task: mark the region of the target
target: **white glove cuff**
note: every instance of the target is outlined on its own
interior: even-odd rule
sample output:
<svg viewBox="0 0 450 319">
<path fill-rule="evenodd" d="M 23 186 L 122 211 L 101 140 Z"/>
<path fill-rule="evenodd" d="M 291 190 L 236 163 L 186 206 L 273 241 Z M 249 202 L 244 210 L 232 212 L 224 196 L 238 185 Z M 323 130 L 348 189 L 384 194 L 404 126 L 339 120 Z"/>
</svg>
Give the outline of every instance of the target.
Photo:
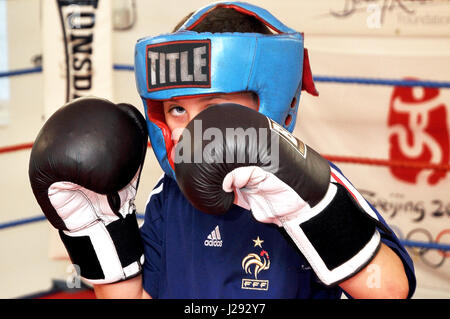
<svg viewBox="0 0 450 319">
<path fill-rule="evenodd" d="M 83 229 L 71 232 L 67 231 L 59 231 L 62 240 L 68 252 L 73 264 L 77 265 L 81 276 L 88 282 L 94 284 L 99 284 L 112 283 L 127 279 L 136 276 L 141 272 L 144 259 L 142 242 L 135 214 L 131 214 L 125 218 L 106 225 L 100 221 L 98 221 Z"/>
<path fill-rule="evenodd" d="M 284 228 L 305 257 L 320 280 L 326 285 L 335 285 L 357 273 L 371 261 L 378 251 L 381 241 L 379 232 L 376 228 L 379 222 L 361 208 L 342 185 L 331 183 L 324 199 L 312 208 L 304 209 L 299 213 L 280 218 Z"/>
</svg>

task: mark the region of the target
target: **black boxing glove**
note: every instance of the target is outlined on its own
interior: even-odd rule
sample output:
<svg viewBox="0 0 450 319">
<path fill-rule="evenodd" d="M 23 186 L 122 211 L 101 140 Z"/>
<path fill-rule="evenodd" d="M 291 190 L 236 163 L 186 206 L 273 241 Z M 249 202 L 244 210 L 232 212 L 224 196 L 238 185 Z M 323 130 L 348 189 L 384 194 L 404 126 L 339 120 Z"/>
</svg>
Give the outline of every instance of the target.
<svg viewBox="0 0 450 319">
<path fill-rule="evenodd" d="M 94 284 L 114 283 L 140 274 L 143 261 L 143 247 L 136 218 L 134 201 L 147 147 L 147 128 L 145 120 L 138 109 L 128 104 L 114 104 L 106 100 L 97 98 L 79 98 L 63 106 L 48 119 L 40 131 L 32 148 L 29 165 L 29 176 L 33 192 L 43 212 L 51 224 L 57 228 L 73 264 L 77 265 L 81 276 L 87 281 Z"/>
<path fill-rule="evenodd" d="M 376 214 L 359 193 L 344 176 L 330 166 L 329 162 L 282 127 L 265 116 L 244 106 L 232 104 L 223 104 L 210 107 L 197 115 L 186 127 L 175 150 L 175 171 L 178 184 L 188 200 L 198 209 L 209 214 L 223 214 L 235 203 L 250 210 L 257 221 L 282 226 L 308 261 L 318 277 L 325 285 L 334 285 L 354 275 L 372 260 L 379 248 L 381 242 L 377 226 L 385 231 L 389 231 L 378 219 Z"/>
</svg>

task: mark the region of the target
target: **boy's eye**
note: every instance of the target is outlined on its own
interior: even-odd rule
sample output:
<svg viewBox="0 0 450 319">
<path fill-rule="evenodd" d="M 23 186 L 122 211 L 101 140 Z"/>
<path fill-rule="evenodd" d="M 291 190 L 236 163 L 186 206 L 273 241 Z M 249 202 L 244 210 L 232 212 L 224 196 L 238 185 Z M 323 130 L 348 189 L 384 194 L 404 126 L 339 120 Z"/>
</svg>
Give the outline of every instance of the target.
<svg viewBox="0 0 450 319">
<path fill-rule="evenodd" d="M 169 113 L 174 116 L 178 116 L 183 115 L 186 111 L 183 107 L 175 105 L 176 106 L 174 106 L 169 109 Z"/>
</svg>

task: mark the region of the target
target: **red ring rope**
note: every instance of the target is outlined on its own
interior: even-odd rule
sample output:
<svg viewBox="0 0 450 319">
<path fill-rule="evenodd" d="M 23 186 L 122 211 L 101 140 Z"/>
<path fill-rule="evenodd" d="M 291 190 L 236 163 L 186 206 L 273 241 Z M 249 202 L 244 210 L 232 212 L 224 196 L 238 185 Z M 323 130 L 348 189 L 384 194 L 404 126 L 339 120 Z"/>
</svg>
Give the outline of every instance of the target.
<svg viewBox="0 0 450 319">
<path fill-rule="evenodd" d="M 401 161 L 395 160 L 377 159 L 373 158 L 361 157 L 344 156 L 336 155 L 326 155 L 322 154 L 325 158 L 332 162 L 350 163 L 357 164 L 365 165 L 384 166 L 391 166 L 409 168 L 413 168 L 428 169 L 450 171 L 450 164 L 435 164 L 424 162 Z M 0 154 L 5 153 L 28 149 L 32 147 L 34 143 L 22 143 L 24 144 L 11 145 L 13 146 L 0 147 Z M 151 143 L 148 143 L 149 148 Z"/>
<path fill-rule="evenodd" d="M 1 153 L 5 153 L 12 152 L 32 148 L 33 144 L 34 143 L 22 143 L 24 144 L 19 144 L 10 146 L 0 147 L 0 155 Z"/>
<path fill-rule="evenodd" d="M 10 146 L 0 147 L 0 154 L 5 153 L 28 149 L 31 149 L 33 145 L 33 143 L 25 143 L 21 144 L 13 145 Z M 149 148 L 150 147 L 150 143 L 148 143 Z"/>
<path fill-rule="evenodd" d="M 391 160 L 370 158 L 362 157 L 356 157 L 333 155 L 325 155 L 321 154 L 330 161 L 333 162 L 350 163 L 380 166 L 392 166 L 408 168 L 432 169 L 435 170 L 443 170 L 447 171 L 450 170 L 450 165 L 446 164 L 434 164 L 425 162 L 421 162 L 417 161 L 416 162 L 408 161 Z"/>
</svg>

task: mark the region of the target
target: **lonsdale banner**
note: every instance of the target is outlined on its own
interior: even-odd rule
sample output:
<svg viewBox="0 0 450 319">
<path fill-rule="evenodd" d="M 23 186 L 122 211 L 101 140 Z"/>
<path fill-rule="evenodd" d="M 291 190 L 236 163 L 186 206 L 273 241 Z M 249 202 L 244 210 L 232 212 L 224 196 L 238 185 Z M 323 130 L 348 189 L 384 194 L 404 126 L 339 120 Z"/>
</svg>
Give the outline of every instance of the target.
<svg viewBox="0 0 450 319">
<path fill-rule="evenodd" d="M 42 22 L 44 90 L 45 114 L 47 118 L 59 107 L 77 97 L 93 95 L 104 98 L 111 99 L 112 93 L 112 64 L 111 41 L 111 2 L 102 0 L 54 0 L 42 2 L 42 16 L 46 18 Z"/>
</svg>

